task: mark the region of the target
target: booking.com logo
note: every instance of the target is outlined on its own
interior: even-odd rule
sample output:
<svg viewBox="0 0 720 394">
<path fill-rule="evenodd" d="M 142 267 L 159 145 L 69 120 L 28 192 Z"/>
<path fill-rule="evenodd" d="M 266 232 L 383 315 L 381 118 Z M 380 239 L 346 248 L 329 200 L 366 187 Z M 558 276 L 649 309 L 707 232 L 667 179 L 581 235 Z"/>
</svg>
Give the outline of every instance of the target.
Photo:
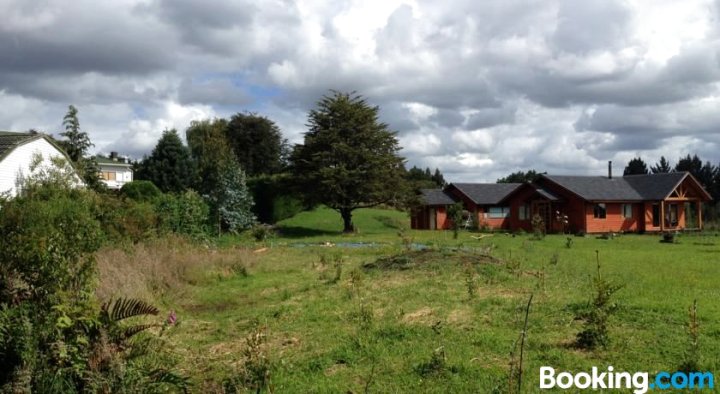
<svg viewBox="0 0 720 394">
<path fill-rule="evenodd" d="M 540 368 L 540 389 L 551 389 L 555 388 L 566 389 L 634 389 L 633 394 L 643 394 L 650 390 L 667 390 L 688 389 L 701 390 L 714 388 L 714 375 L 710 372 L 659 372 L 651 383 L 648 372 L 637 372 L 632 374 L 628 372 L 615 372 L 613 366 L 608 366 L 606 371 L 600 372 L 597 367 L 592 367 L 591 372 L 581 372 L 577 373 L 561 372 L 556 375 L 555 368 L 544 366 Z"/>
</svg>

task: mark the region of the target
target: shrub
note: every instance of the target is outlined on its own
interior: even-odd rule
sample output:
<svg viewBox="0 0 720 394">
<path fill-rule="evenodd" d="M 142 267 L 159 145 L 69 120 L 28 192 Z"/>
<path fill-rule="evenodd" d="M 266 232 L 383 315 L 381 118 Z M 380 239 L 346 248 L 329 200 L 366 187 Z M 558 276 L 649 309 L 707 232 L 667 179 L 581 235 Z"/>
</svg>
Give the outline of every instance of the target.
<svg viewBox="0 0 720 394">
<path fill-rule="evenodd" d="M 274 231 L 272 226 L 264 224 L 257 224 L 252 227 L 251 232 L 256 241 L 261 242 L 266 240 L 270 237 L 274 235 Z"/>
<path fill-rule="evenodd" d="M 132 200 L 140 202 L 150 202 L 154 201 L 160 197 L 163 193 L 151 181 L 143 180 L 136 180 L 123 185 L 120 191 L 123 196 Z"/>
<path fill-rule="evenodd" d="M 612 301 L 612 296 L 624 286 L 615 284 L 607 280 L 602 277 L 599 262 L 597 265 L 597 274 L 593 281 L 594 293 L 593 299 L 589 305 L 588 310 L 578 316 L 584 321 L 584 326 L 582 331 L 577 334 L 577 345 L 582 348 L 593 349 L 599 346 L 605 347 L 609 343 L 608 326 L 609 317 L 614 313 L 617 308 L 617 304 Z"/>
<path fill-rule="evenodd" d="M 540 215 L 536 214 L 531 218 L 531 223 L 533 231 L 533 239 L 540 240 L 544 238 L 545 234 L 545 223 L 543 219 Z"/>
<path fill-rule="evenodd" d="M 159 198 L 155 206 L 155 210 L 158 217 L 160 231 L 165 233 L 169 232 L 194 236 L 201 236 L 206 234 L 208 227 L 209 207 L 201 197 L 194 191 L 188 191 L 181 194 L 166 194 Z"/>
</svg>

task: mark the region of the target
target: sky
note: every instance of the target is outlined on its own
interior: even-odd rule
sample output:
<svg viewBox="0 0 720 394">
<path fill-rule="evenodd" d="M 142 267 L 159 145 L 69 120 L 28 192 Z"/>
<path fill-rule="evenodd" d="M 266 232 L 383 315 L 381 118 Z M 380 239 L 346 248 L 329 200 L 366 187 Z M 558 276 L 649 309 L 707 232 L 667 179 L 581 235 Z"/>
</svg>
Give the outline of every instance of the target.
<svg viewBox="0 0 720 394">
<path fill-rule="evenodd" d="M 150 152 L 165 129 L 176 128 L 182 136 L 192 120 L 226 117 L 239 112 L 253 112 L 274 120 L 291 143 L 302 143 L 308 112 L 330 90 L 359 93 L 379 109 L 380 117 L 397 135 L 408 166 L 439 168 L 450 182 L 491 182 L 514 171 L 534 169 L 554 174 L 605 175 L 609 159 L 619 172 L 632 157 L 641 156 L 650 166 L 664 154 L 673 164 L 681 155 L 694 154 L 718 164 L 720 157 L 720 2 L 696 0 L 521 0 L 382 0 L 376 1 L 322 0 L 110 0 L 0 0 L 0 130 L 24 131 L 32 128 L 57 135 L 69 104 L 77 106 L 80 122 L 100 154 L 112 151 L 138 158 Z"/>
</svg>

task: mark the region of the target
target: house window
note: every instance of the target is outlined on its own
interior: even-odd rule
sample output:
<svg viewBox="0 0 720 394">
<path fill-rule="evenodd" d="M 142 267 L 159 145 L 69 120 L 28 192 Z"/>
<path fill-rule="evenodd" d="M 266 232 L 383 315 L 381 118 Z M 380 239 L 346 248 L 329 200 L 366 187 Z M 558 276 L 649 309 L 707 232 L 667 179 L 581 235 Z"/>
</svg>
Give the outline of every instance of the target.
<svg viewBox="0 0 720 394">
<path fill-rule="evenodd" d="M 529 220 L 531 215 L 530 214 L 530 208 L 529 204 L 524 204 L 519 206 L 518 214 L 519 220 Z"/>
<path fill-rule="evenodd" d="M 633 217 L 633 213 L 632 204 L 622 204 L 622 214 L 624 218 L 629 219 Z"/>
<path fill-rule="evenodd" d="M 488 211 L 488 218 L 504 218 L 509 216 L 510 212 L 510 208 L 508 207 L 490 207 Z"/>
<path fill-rule="evenodd" d="M 599 203 L 594 205 L 594 218 L 599 219 L 605 219 L 606 217 L 606 205 L 603 203 Z"/>
<path fill-rule="evenodd" d="M 102 172 L 101 173 L 101 178 L 104 180 L 111 181 L 115 181 L 116 179 L 116 172 L 112 172 L 104 171 Z"/>
</svg>

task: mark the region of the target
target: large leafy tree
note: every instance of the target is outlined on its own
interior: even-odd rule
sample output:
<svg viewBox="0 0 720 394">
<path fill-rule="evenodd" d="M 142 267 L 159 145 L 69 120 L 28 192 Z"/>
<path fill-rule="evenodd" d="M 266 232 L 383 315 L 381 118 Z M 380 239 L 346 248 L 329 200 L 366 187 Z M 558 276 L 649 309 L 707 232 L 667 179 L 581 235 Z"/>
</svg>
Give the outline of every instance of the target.
<svg viewBox="0 0 720 394">
<path fill-rule="evenodd" d="M 630 160 L 624 170 L 623 175 L 635 175 L 648 174 L 649 172 L 646 163 L 639 157 Z"/>
<path fill-rule="evenodd" d="M 445 186 L 445 181 L 443 175 L 437 167 L 433 174 L 429 168 L 424 169 L 414 166 L 408 170 L 405 177 L 410 184 L 410 186 L 413 190 L 437 188 Z"/>
<path fill-rule="evenodd" d="M 232 116 L 225 129 L 226 138 L 238 162 L 249 176 L 254 176 L 262 174 L 273 174 L 281 171 L 287 152 L 287 142 L 282 137 L 281 131 L 273 121 L 265 117 L 249 113 L 239 113 Z"/>
<path fill-rule="evenodd" d="M 308 116 L 309 131 L 304 135 L 304 143 L 295 146 L 291 159 L 292 172 L 308 203 L 322 203 L 339 212 L 343 220 L 345 232 L 353 232 L 352 214 L 355 209 L 388 203 L 406 196 L 407 190 L 404 178 L 404 159 L 398 155 L 400 148 L 395 133 L 389 130 L 388 125 L 378 120 L 378 107 L 369 105 L 361 96 L 354 93 L 333 92 L 322 98 Z"/>
<path fill-rule="evenodd" d="M 672 168 L 668 160 L 663 156 L 661 156 L 660 160 L 655 165 L 651 167 L 651 170 L 653 174 L 662 173 L 668 173 L 672 171 Z"/>
<path fill-rule="evenodd" d="M 246 184 L 245 173 L 237 161 L 225 137 L 224 132 L 228 122 L 221 119 L 192 122 L 186 133 L 189 148 L 198 170 L 196 189 L 208 198 L 214 223 L 217 223 L 219 230 L 234 232 L 245 229 L 253 224 L 255 219 L 251 211 L 253 201 Z"/>
<path fill-rule="evenodd" d="M 162 136 L 149 157 L 145 157 L 139 164 L 137 169 L 136 178 L 140 180 L 148 180 L 154 183 L 162 192 L 173 192 L 177 193 L 185 191 L 192 186 L 196 176 L 195 167 L 188 148 L 184 146 L 175 129 L 164 131 Z"/>
</svg>

